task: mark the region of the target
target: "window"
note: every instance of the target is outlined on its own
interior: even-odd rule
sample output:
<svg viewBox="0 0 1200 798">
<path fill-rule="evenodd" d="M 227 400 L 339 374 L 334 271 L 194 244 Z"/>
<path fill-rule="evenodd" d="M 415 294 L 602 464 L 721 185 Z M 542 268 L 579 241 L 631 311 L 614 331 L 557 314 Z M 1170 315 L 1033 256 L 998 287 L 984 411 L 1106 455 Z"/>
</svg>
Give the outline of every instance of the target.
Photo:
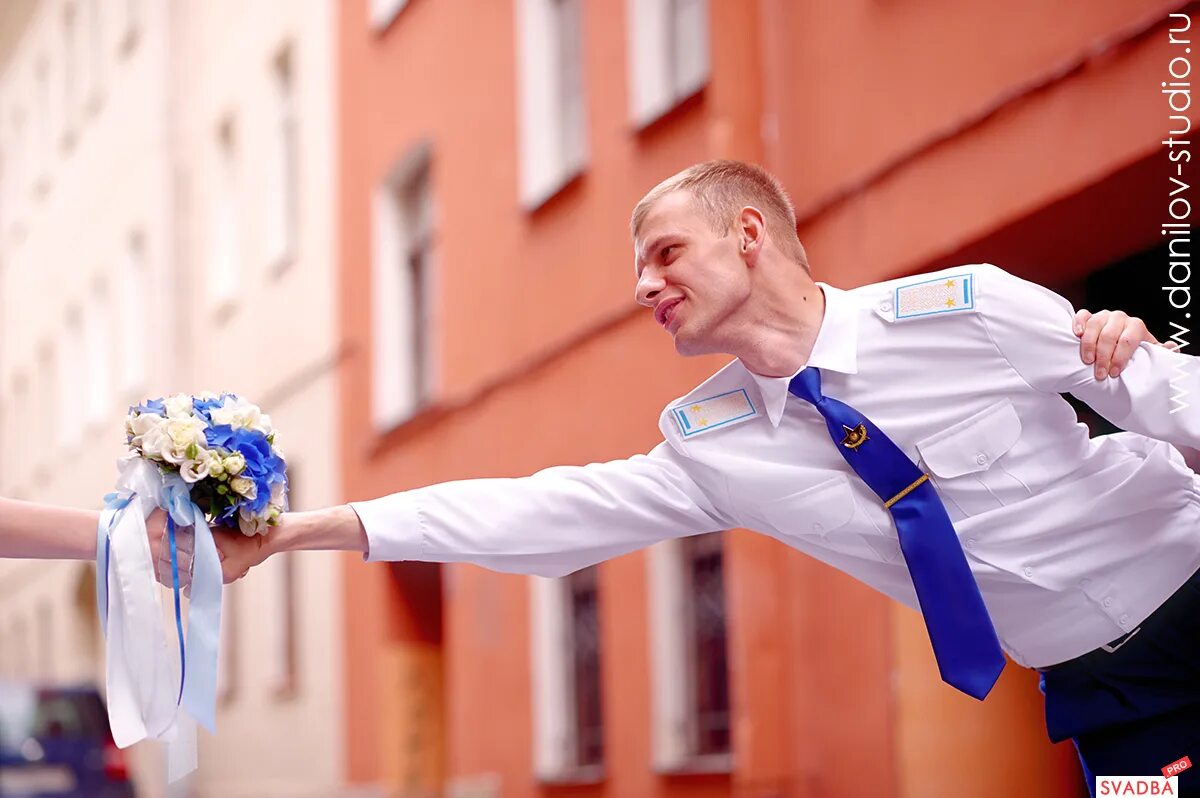
<svg viewBox="0 0 1200 798">
<path fill-rule="evenodd" d="M 538 777 L 546 781 L 577 781 L 598 778 L 604 761 L 604 732 L 601 685 L 601 651 L 597 570 L 594 566 L 560 579 L 534 579 L 533 584 L 533 633 L 535 748 L 535 767 Z"/>
<path fill-rule="evenodd" d="M 146 360 L 152 355 L 144 334 L 147 322 L 146 314 L 152 294 L 149 271 L 146 262 L 146 244 L 141 234 L 135 232 L 129 239 L 121 270 L 121 286 L 122 310 L 119 321 L 120 327 L 121 391 L 131 395 L 139 394 L 143 388 L 146 377 Z"/>
<path fill-rule="evenodd" d="M 77 60 L 79 51 L 77 37 L 77 12 L 75 3 L 67 3 L 63 12 L 62 88 L 61 92 L 63 125 L 61 138 L 64 148 L 68 148 L 74 144 L 76 130 L 78 99 L 78 71 Z"/>
<path fill-rule="evenodd" d="M 55 643 L 53 616 L 53 610 L 48 600 L 43 599 L 37 604 L 37 639 L 38 659 L 35 676 L 39 681 L 49 682 L 54 680 L 56 674 L 54 657 Z"/>
<path fill-rule="evenodd" d="M 221 607 L 221 621 L 219 635 L 217 686 L 217 698 L 223 703 L 230 703 L 236 696 L 239 671 L 239 657 L 238 636 L 240 596 L 241 585 L 234 584 L 226 587 L 223 592 Z"/>
<path fill-rule="evenodd" d="M 56 429 L 59 437 L 64 437 L 64 415 L 62 402 L 65 391 L 59 387 L 61 376 L 58 356 L 52 344 L 44 342 L 39 349 L 38 364 L 36 372 L 35 394 L 32 408 L 35 416 L 27 421 L 29 429 L 47 431 Z M 53 446 L 33 445 L 24 450 L 35 465 L 35 477 L 40 481 L 50 470 L 50 460 L 54 455 Z M 27 432 L 26 444 L 33 444 L 36 438 Z"/>
<path fill-rule="evenodd" d="M 6 460 L 10 464 L 7 470 L 8 484 L 12 486 L 26 483 L 26 466 L 31 460 L 27 454 L 28 448 L 32 443 L 31 436 L 34 421 L 30 417 L 30 386 L 28 376 L 22 371 L 13 378 L 12 399 L 8 405 L 10 411 L 4 421 L 6 432 L 4 447 Z"/>
<path fill-rule="evenodd" d="M 87 359 L 85 371 L 87 378 L 86 383 L 87 419 L 91 422 L 102 422 L 110 406 L 112 388 L 110 377 L 112 372 L 111 353 L 112 332 L 114 323 L 107 286 L 101 281 L 95 285 L 84 314 L 84 341 Z"/>
<path fill-rule="evenodd" d="M 86 389 L 85 348 L 82 314 L 78 308 L 72 308 L 68 311 L 66 323 L 66 335 L 59 359 L 60 369 L 59 383 L 60 395 L 59 406 L 60 442 L 64 445 L 71 445 L 77 441 L 81 432 L 81 413 L 72 411 L 78 404 Z"/>
<path fill-rule="evenodd" d="M 206 281 L 209 289 L 211 303 L 219 314 L 225 314 L 231 307 L 236 295 L 236 283 L 239 265 L 240 230 L 238 223 L 236 137 L 233 120 L 227 118 L 218 127 L 216 145 L 217 168 L 211 178 L 213 182 L 211 204 L 212 221 L 211 248 L 211 262 Z"/>
<path fill-rule="evenodd" d="M 520 107 L 520 194 L 522 203 L 528 208 L 539 207 L 582 170 L 586 157 L 586 118 L 584 98 L 582 39 L 582 0 L 517 0 L 518 87 Z"/>
<path fill-rule="evenodd" d="M 707 84 L 709 72 L 708 0 L 627 0 L 628 17 L 630 21 L 628 46 L 629 62 L 628 76 L 632 119 L 636 126 L 645 127 Z"/>
<path fill-rule="evenodd" d="M 407 4 L 409 0 L 367 0 L 371 26 L 377 30 L 381 30 L 389 26 Z"/>
<path fill-rule="evenodd" d="M 267 597 L 267 606 L 263 608 L 270 621 L 269 634 L 270 649 L 268 671 L 271 687 L 277 697 L 286 699 L 296 694 L 299 688 L 298 618 L 302 610 L 297 605 L 300 600 L 297 576 L 299 565 L 297 552 L 285 552 L 281 556 L 270 558 L 267 577 L 271 590 Z M 289 503 L 294 509 L 297 484 L 296 478 L 298 469 L 295 461 L 288 461 Z"/>
<path fill-rule="evenodd" d="M 16 677 L 28 679 L 34 675 L 31 671 L 31 666 L 28 659 L 30 648 L 27 632 L 27 626 L 25 620 L 22 616 L 18 616 L 13 622 L 13 630 L 12 635 L 14 642 L 13 648 L 14 652 L 14 661 L 13 672 Z"/>
<path fill-rule="evenodd" d="M 728 679 L 722 543 L 721 533 L 661 542 L 650 550 L 651 649 L 654 696 L 654 760 L 657 768 L 666 771 L 693 768 L 727 769 L 731 743 L 731 721 Z"/>
<path fill-rule="evenodd" d="M 298 598 L 296 586 L 297 556 L 295 552 L 286 552 L 272 564 L 270 576 L 273 596 L 270 601 L 275 605 L 269 608 L 271 620 L 270 635 L 271 652 L 269 665 L 271 686 L 276 696 L 285 698 L 294 695 L 298 688 L 297 613 L 296 603 Z"/>
<path fill-rule="evenodd" d="M 144 0 L 117 0 L 123 4 L 124 15 L 120 46 L 120 51 L 123 56 L 129 56 L 137 46 L 142 23 L 143 5 Z"/>
<path fill-rule="evenodd" d="M 87 54 L 87 63 L 84 74 L 87 107 L 91 111 L 98 109 L 101 103 L 103 93 L 104 43 L 103 20 L 101 6 L 102 0 L 85 0 L 85 6 L 87 33 L 87 41 L 84 50 Z"/>
<path fill-rule="evenodd" d="M 434 255 L 434 211 L 430 180 L 430 164 L 427 149 L 420 147 L 398 165 L 378 190 L 374 203 L 372 415 L 376 428 L 382 431 L 395 426 L 415 414 L 432 396 L 432 377 L 430 297 Z"/>
<path fill-rule="evenodd" d="M 274 61 L 273 72 L 276 138 L 270 152 L 271 164 L 267 229 L 267 263 L 276 274 L 286 268 L 295 257 L 297 244 L 298 174 L 299 163 L 297 117 L 295 103 L 293 54 L 290 48 L 285 48 Z"/>
<path fill-rule="evenodd" d="M 40 194 L 45 191 L 49 184 L 50 161 L 52 152 L 50 143 L 54 132 L 54 127 L 51 120 L 52 109 L 50 75 L 48 61 L 43 57 L 38 63 L 36 74 L 38 142 L 37 143 L 35 192 Z"/>
<path fill-rule="evenodd" d="M 18 107 L 13 110 L 11 118 L 12 154 L 12 167 L 10 173 L 12 188 L 10 192 L 10 213 L 15 214 L 16 197 L 20 196 L 21 192 L 28 190 L 28 182 L 30 178 L 28 166 L 32 154 L 29 149 L 25 111 Z"/>
</svg>

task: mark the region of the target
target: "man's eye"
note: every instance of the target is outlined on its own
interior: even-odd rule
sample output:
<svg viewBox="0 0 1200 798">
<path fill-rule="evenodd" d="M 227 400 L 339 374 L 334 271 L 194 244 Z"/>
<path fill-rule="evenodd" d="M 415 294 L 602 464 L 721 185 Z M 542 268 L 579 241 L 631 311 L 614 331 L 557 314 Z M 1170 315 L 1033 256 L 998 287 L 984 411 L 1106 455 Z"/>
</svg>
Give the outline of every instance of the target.
<svg viewBox="0 0 1200 798">
<path fill-rule="evenodd" d="M 661 260 L 666 261 L 672 250 L 677 249 L 677 245 L 668 245 L 663 247 L 660 251 L 660 256 Z"/>
</svg>

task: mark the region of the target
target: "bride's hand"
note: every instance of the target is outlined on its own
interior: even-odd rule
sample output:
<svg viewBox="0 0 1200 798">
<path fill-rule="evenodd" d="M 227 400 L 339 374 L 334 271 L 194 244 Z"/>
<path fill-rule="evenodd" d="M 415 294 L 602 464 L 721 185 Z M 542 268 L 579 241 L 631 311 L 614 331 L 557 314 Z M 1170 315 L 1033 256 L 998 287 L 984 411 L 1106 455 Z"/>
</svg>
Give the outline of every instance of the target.
<svg viewBox="0 0 1200 798">
<path fill-rule="evenodd" d="M 146 526 L 157 580 L 164 586 L 169 588 L 173 587 L 170 540 L 167 528 L 167 513 L 160 508 L 153 511 L 146 519 Z M 175 536 L 176 560 L 179 577 L 179 585 L 186 595 L 190 593 L 193 560 L 194 540 L 194 531 L 192 527 L 175 526 Z"/>
</svg>

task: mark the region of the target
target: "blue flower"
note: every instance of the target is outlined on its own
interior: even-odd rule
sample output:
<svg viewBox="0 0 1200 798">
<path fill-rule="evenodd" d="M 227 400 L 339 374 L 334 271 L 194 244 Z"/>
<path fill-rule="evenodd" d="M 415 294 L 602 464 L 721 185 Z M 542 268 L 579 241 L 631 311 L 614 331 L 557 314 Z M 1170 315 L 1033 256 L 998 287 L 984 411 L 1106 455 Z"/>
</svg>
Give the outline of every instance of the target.
<svg viewBox="0 0 1200 798">
<path fill-rule="evenodd" d="M 166 416 L 165 404 L 162 398 L 147 401 L 143 404 L 136 406 L 137 413 L 148 413 L 161 416 Z"/>
<path fill-rule="evenodd" d="M 193 398 L 193 409 L 196 414 L 204 420 L 207 424 L 211 425 L 211 411 L 222 406 L 227 398 L 236 400 L 238 397 L 234 394 L 228 393 L 224 393 L 212 399 L 205 399 Z"/>
</svg>

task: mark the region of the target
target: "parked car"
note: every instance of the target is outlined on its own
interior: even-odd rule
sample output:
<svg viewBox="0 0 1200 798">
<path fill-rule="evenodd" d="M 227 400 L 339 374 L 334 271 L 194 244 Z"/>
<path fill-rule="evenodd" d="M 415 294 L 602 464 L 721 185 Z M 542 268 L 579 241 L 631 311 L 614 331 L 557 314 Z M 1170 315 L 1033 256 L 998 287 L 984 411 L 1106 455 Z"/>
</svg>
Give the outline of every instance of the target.
<svg viewBox="0 0 1200 798">
<path fill-rule="evenodd" d="M 92 687 L 37 686 L 32 684 L 0 681 L 0 795 L 4 798 L 48 798 L 52 796 L 75 796 L 79 798 L 131 798 L 135 794 L 127 769 L 124 754 L 113 742 L 104 706 L 97 690 Z"/>
</svg>

